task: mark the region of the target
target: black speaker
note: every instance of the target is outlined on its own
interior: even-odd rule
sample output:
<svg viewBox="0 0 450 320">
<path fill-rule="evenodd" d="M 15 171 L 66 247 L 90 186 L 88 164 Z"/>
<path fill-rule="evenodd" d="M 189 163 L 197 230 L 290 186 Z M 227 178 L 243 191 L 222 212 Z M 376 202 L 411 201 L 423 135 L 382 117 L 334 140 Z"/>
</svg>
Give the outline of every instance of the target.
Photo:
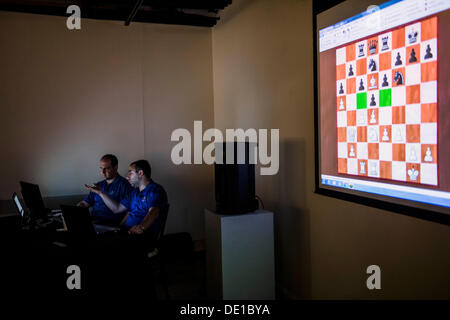
<svg viewBox="0 0 450 320">
<path fill-rule="evenodd" d="M 220 214 L 241 214 L 251 212 L 258 209 L 258 202 L 255 197 L 255 164 L 250 162 L 250 158 L 256 150 L 256 145 L 248 142 L 226 142 L 215 144 L 215 156 L 216 160 L 215 167 L 215 188 L 216 212 Z M 228 162 L 227 159 L 227 152 L 234 152 L 234 156 L 228 155 Z M 238 151 L 240 153 L 238 158 Z M 222 161 L 219 160 L 221 157 Z"/>
</svg>

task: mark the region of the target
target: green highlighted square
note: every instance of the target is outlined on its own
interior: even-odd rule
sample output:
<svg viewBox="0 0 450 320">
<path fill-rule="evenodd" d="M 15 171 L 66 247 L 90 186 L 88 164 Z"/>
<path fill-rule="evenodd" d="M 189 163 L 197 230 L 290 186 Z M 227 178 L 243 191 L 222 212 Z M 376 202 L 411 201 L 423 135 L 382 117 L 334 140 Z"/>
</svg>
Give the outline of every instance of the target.
<svg viewBox="0 0 450 320">
<path fill-rule="evenodd" d="M 367 93 L 365 92 L 361 93 L 357 93 L 357 109 L 363 109 L 367 108 Z"/>
<path fill-rule="evenodd" d="M 390 106 L 392 105 L 391 100 L 391 89 L 385 89 L 379 91 L 379 103 L 380 107 Z"/>
</svg>

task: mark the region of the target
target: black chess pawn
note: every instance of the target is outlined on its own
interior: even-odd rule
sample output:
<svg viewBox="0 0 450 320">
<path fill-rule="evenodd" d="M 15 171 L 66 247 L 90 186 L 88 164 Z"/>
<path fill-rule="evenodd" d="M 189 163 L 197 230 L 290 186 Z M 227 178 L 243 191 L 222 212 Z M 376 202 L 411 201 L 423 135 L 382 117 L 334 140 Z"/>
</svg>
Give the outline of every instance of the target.
<svg viewBox="0 0 450 320">
<path fill-rule="evenodd" d="M 382 87 L 386 87 L 390 85 L 389 84 L 387 80 L 387 76 L 388 75 L 384 74 L 382 85 Z"/>
<path fill-rule="evenodd" d="M 417 62 L 417 59 L 415 55 L 416 55 L 414 48 L 413 47 L 410 55 L 409 63 Z"/>
<path fill-rule="evenodd" d="M 339 94 L 344 94 L 343 84 L 341 82 L 340 87 Z"/>
<path fill-rule="evenodd" d="M 433 54 L 431 52 L 431 48 L 429 44 L 428 43 L 426 50 L 426 54 L 424 58 L 425 59 L 429 59 L 433 57 Z"/>
<path fill-rule="evenodd" d="M 353 69 L 351 64 L 349 67 L 349 71 L 348 76 L 353 76 L 354 74 Z"/>
<path fill-rule="evenodd" d="M 376 106 L 375 98 L 374 94 L 372 94 L 371 99 L 370 106 Z"/>
<path fill-rule="evenodd" d="M 360 91 L 365 90 L 364 83 L 363 82 L 363 78 L 362 80 L 361 78 L 360 83 L 359 89 Z"/>
<path fill-rule="evenodd" d="M 398 65 L 402 65 L 402 62 L 401 57 L 399 51 L 397 54 L 395 65 L 398 66 Z"/>
</svg>

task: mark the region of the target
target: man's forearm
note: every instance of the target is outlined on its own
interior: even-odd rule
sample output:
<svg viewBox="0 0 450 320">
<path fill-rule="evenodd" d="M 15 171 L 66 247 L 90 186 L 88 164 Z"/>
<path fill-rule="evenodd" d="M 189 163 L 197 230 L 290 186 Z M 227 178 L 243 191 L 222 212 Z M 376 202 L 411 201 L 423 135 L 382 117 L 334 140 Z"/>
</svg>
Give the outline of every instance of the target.
<svg viewBox="0 0 450 320">
<path fill-rule="evenodd" d="M 118 202 L 108 196 L 106 193 L 102 192 L 98 194 L 104 202 L 107 207 L 115 214 L 119 214 L 127 210 L 126 209 L 126 208 Z"/>
<path fill-rule="evenodd" d="M 140 225 L 141 225 L 144 230 L 146 230 L 151 227 L 151 226 L 159 215 L 159 208 L 152 207 L 142 221 Z"/>
</svg>

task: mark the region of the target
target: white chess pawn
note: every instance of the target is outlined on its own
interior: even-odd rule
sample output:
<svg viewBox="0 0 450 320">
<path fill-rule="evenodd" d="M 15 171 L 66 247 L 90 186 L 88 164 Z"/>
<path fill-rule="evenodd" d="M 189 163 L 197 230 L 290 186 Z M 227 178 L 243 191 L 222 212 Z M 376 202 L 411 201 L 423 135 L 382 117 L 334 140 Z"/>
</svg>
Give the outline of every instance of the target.
<svg viewBox="0 0 450 320">
<path fill-rule="evenodd" d="M 376 88 L 376 82 L 375 77 L 371 77 L 370 82 L 370 88 Z"/>
<path fill-rule="evenodd" d="M 417 161 L 417 155 L 415 149 L 416 148 L 412 148 L 410 154 L 410 161 Z"/>
<path fill-rule="evenodd" d="M 366 174 L 365 167 L 365 162 L 360 162 L 360 174 Z"/>
<path fill-rule="evenodd" d="M 403 140 L 400 128 L 396 128 L 395 141 L 398 142 L 402 142 Z"/>
<path fill-rule="evenodd" d="M 339 106 L 339 110 L 343 110 L 344 108 L 344 103 L 342 97 L 340 100 Z"/>
<path fill-rule="evenodd" d="M 432 162 L 433 160 L 433 159 L 430 147 L 427 147 L 426 156 L 425 154 L 424 161 L 428 162 Z"/>
<path fill-rule="evenodd" d="M 355 147 L 351 146 L 350 147 L 349 157 L 355 157 L 355 153 L 354 148 Z"/>
<path fill-rule="evenodd" d="M 378 140 L 378 136 L 377 132 L 374 128 L 370 128 L 369 131 L 369 137 L 370 141 L 375 142 L 379 141 Z"/>
<path fill-rule="evenodd" d="M 386 128 L 384 128 L 383 134 L 382 141 L 389 141 L 389 138 L 388 133 Z"/>
<path fill-rule="evenodd" d="M 349 128 L 349 141 L 351 142 L 355 142 L 356 134 L 354 128 Z"/>
<path fill-rule="evenodd" d="M 372 110 L 371 115 L 371 117 L 369 123 L 372 124 L 376 124 L 376 118 L 374 110 Z"/>
<path fill-rule="evenodd" d="M 365 122 L 365 117 L 363 113 L 360 113 L 358 119 L 358 124 L 363 125 L 367 124 Z"/>
</svg>

